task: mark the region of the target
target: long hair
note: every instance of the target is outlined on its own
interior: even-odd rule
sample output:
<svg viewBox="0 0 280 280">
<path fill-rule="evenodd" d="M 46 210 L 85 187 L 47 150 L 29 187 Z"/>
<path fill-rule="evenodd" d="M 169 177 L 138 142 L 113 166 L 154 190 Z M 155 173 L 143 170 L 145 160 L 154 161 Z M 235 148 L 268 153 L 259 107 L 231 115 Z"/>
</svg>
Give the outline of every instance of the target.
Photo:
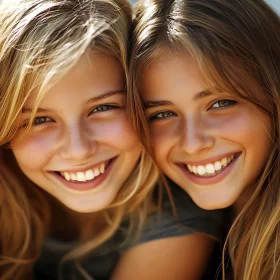
<svg viewBox="0 0 280 280">
<path fill-rule="evenodd" d="M 139 85 L 141 72 L 158 56 L 163 48 L 170 48 L 173 52 L 186 50 L 197 62 L 205 78 L 208 82 L 237 95 L 253 104 L 271 117 L 272 129 L 272 151 L 249 200 L 235 219 L 229 232 L 223 254 L 223 278 L 225 274 L 227 254 L 229 254 L 234 274 L 234 279 L 255 280 L 267 280 L 279 277 L 280 267 L 280 171 L 280 137 L 279 133 L 280 129 L 280 21 L 278 16 L 261 0 L 248 1 L 244 0 L 224 1 L 216 0 L 207 1 L 203 0 L 140 0 L 135 11 L 130 63 L 129 92 L 129 112 L 134 115 L 132 120 L 145 146 L 150 150 L 149 130 L 147 121 L 145 117 Z M 248 77 L 253 80 L 259 90 L 255 92 L 248 81 Z"/>
<path fill-rule="evenodd" d="M 39 255 L 42 242 L 45 236 L 48 222 L 50 218 L 50 210 L 45 193 L 27 179 L 18 167 L 9 148 L 10 141 L 15 139 L 19 116 L 26 101 L 30 94 L 36 92 L 36 100 L 31 119 L 25 130 L 29 129 L 40 101 L 49 88 L 62 78 L 79 60 L 84 53 L 88 50 L 98 51 L 108 53 L 118 58 L 124 69 L 125 76 L 127 72 L 127 50 L 131 20 L 131 5 L 125 0 L 2 0 L 0 6 L 0 129 L 0 269 L 1 279 L 30 279 L 32 265 Z M 143 224 L 148 211 L 153 188 L 158 176 L 158 171 L 150 157 L 143 151 L 138 164 L 123 186 L 118 195 L 108 209 L 96 214 L 106 217 L 107 225 L 99 235 L 66 255 L 65 260 L 73 259 L 78 260 L 112 236 L 125 217 L 130 221 L 131 233 Z M 84 277 L 89 278 L 88 274 L 83 270 Z"/>
</svg>

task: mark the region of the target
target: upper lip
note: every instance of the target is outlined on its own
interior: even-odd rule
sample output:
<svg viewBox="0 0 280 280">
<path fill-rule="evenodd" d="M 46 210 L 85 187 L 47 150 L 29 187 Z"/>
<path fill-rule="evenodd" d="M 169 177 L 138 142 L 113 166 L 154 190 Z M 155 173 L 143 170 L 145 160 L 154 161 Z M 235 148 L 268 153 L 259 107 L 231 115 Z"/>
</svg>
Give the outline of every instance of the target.
<svg viewBox="0 0 280 280">
<path fill-rule="evenodd" d="M 99 166 L 103 163 L 105 163 L 105 165 L 111 160 L 115 158 L 116 157 L 112 157 L 112 158 L 104 160 L 94 164 L 85 166 L 84 167 L 74 168 L 65 169 L 55 170 L 57 172 L 84 172 L 90 169 L 93 169 Z"/>
<path fill-rule="evenodd" d="M 210 157 L 206 159 L 194 161 L 181 162 L 181 164 L 195 165 L 196 166 L 200 165 L 204 165 L 217 161 L 219 161 L 226 157 L 231 157 L 229 156 L 235 155 L 241 152 L 231 152 L 229 153 L 228 153 L 220 155 Z"/>
</svg>

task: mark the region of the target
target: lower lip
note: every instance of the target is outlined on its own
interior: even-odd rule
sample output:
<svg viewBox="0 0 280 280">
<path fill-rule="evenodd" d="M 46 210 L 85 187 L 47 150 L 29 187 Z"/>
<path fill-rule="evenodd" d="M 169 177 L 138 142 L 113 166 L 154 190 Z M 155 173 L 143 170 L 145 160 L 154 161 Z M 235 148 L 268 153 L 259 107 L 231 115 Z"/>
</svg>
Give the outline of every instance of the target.
<svg viewBox="0 0 280 280">
<path fill-rule="evenodd" d="M 227 167 L 222 170 L 222 171 L 215 175 L 210 177 L 200 177 L 195 175 L 186 168 L 185 165 L 180 164 L 180 168 L 187 176 L 191 181 L 199 185 L 207 185 L 219 183 L 221 181 L 228 175 L 235 165 L 241 153 L 237 154 L 236 153 L 236 157 L 227 165 Z"/>
<path fill-rule="evenodd" d="M 62 182 L 64 186 L 68 189 L 78 191 L 85 191 L 97 188 L 100 184 L 104 181 L 111 170 L 117 158 L 116 156 L 115 158 L 111 159 L 105 170 L 105 172 L 92 180 L 84 182 L 78 182 L 68 181 L 63 177 L 55 172 L 49 172 L 53 175 L 61 182 Z"/>
</svg>

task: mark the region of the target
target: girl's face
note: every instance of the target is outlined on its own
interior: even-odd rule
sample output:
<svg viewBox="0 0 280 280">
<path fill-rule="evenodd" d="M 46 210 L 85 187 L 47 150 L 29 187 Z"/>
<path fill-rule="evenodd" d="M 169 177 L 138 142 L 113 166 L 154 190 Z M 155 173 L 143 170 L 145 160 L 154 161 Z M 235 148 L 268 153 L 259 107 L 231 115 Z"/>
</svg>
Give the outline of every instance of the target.
<svg viewBox="0 0 280 280">
<path fill-rule="evenodd" d="M 156 59 L 147 67 L 142 76 L 140 89 L 145 101 L 147 115 L 150 122 L 153 144 L 157 162 L 166 175 L 187 191 L 197 205 L 205 209 L 215 209 L 227 207 L 237 202 L 239 198 L 244 200 L 244 190 L 253 185 L 264 168 L 270 152 L 270 139 L 271 123 L 269 117 L 250 103 L 243 100 L 229 92 L 221 92 L 215 86 L 208 88 L 196 63 L 188 54 L 184 53 L 175 54 L 167 51 Z"/>
<path fill-rule="evenodd" d="M 124 90 L 125 86 L 125 80 L 122 68 L 118 60 L 111 56 L 99 53 L 84 55 L 74 68 L 61 80 L 49 90 L 40 103 L 39 108 L 32 126 L 26 137 L 22 141 L 13 143 L 12 150 L 21 169 L 29 179 L 73 210 L 80 212 L 89 212 L 101 210 L 110 205 L 137 164 L 142 148 L 129 123 L 126 115 Z M 30 117 L 35 98 L 31 97 L 24 106 L 21 116 L 20 121 L 23 126 Z"/>
</svg>

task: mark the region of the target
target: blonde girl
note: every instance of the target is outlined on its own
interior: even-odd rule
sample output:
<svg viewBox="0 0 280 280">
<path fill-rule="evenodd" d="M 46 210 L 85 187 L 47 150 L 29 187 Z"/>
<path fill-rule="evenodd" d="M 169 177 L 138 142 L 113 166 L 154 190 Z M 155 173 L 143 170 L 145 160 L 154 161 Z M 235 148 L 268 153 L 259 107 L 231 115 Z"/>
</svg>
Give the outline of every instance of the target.
<svg viewBox="0 0 280 280">
<path fill-rule="evenodd" d="M 149 121 L 152 145 L 156 160 L 166 175 L 188 193 L 196 204 L 205 209 L 217 209 L 233 206 L 233 220 L 224 251 L 223 268 L 223 277 L 229 276 L 232 267 L 232 279 L 253 280 L 278 279 L 280 270 L 280 245 L 279 241 L 280 213 L 279 173 L 280 161 L 279 153 L 280 75 L 280 24 L 279 17 L 261 0 L 250 1 L 244 0 L 225 1 L 213 0 L 209 1 L 199 0 L 145 0 L 140 2 L 136 10 L 131 59 L 130 110 L 134 112 L 134 124 L 138 129 L 140 137 L 143 126 L 148 131 L 148 126 L 144 119 L 145 112 Z M 144 142 L 149 149 L 148 137 Z M 232 265 L 228 265 L 228 254 Z M 142 101 L 144 106 L 138 106 Z"/>
<path fill-rule="evenodd" d="M 178 219 L 173 218 L 170 204 L 164 197 L 163 204 L 165 211 L 155 215 L 161 196 L 165 197 L 166 193 L 155 188 L 158 172 L 150 157 L 144 151 L 128 120 L 126 110 L 126 97 L 127 49 L 131 17 L 130 4 L 124 0 L 8 0 L 0 3 L 0 135 L 1 157 L 0 179 L 1 201 L 0 235 L 1 253 L 0 266 L 2 279 L 67 279 L 185 279 L 190 270 L 181 260 L 192 252 L 191 266 L 197 265 L 196 278 L 204 267 L 212 249 L 213 241 L 207 236 L 217 234 L 220 222 L 219 213 L 203 211 L 188 200 L 188 196 L 180 194 L 181 204 L 187 203 L 197 216 L 189 216 L 187 211 L 177 209 Z M 200 221 L 196 231 L 190 228 Z"/>
</svg>

